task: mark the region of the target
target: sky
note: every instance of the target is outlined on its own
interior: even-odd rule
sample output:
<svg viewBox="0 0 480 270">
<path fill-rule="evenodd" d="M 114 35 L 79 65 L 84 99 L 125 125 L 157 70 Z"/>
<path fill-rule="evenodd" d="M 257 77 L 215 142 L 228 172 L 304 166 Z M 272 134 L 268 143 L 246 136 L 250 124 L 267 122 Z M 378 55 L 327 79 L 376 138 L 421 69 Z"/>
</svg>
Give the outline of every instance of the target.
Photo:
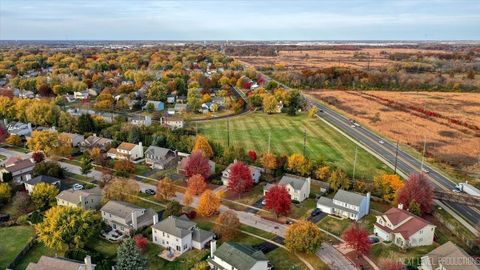
<svg viewBox="0 0 480 270">
<path fill-rule="evenodd" d="M 480 40 L 480 0 L 317 0 L 278 1 L 272 0 L 174 1 L 130 0 L 0 0 L 0 40 Z"/>
</svg>

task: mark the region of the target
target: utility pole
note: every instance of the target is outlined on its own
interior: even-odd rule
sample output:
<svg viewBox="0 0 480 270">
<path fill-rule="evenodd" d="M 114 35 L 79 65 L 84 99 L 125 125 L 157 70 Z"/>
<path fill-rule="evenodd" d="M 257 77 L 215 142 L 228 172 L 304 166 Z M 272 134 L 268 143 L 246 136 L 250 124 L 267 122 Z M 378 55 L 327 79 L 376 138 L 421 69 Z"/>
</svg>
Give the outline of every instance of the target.
<svg viewBox="0 0 480 270">
<path fill-rule="evenodd" d="M 358 146 L 356 146 L 355 151 L 355 155 L 354 162 L 353 171 L 352 182 L 356 181 L 355 180 L 356 164 L 357 160 Z"/>
<path fill-rule="evenodd" d="M 306 129 L 304 129 L 304 141 L 303 152 L 303 156 L 306 157 L 306 142 L 307 136 Z"/>
<path fill-rule="evenodd" d="M 394 173 L 396 174 L 397 169 L 398 155 L 399 146 L 399 142 L 397 139 L 396 147 L 395 160 Z"/>
<path fill-rule="evenodd" d="M 423 170 L 424 163 L 426 150 L 426 134 L 424 137 L 424 144 L 422 157 L 421 166 L 421 168 L 419 169 Z"/>
</svg>

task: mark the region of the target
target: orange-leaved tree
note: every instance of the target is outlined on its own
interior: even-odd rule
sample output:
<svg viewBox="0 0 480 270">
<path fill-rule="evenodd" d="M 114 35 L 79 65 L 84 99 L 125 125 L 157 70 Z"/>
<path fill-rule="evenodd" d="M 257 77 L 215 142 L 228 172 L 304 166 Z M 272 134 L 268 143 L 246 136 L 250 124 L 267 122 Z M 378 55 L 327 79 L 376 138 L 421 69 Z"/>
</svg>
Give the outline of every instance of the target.
<svg viewBox="0 0 480 270">
<path fill-rule="evenodd" d="M 204 155 L 209 158 L 211 158 L 213 155 L 213 151 L 209 143 L 207 138 L 201 135 L 198 135 L 196 138 L 194 146 L 192 152 L 198 150 L 202 150 Z"/>
<path fill-rule="evenodd" d="M 207 188 L 207 184 L 202 176 L 197 174 L 198 175 L 194 175 L 188 179 L 187 186 L 187 191 L 191 193 L 190 194 L 194 195 L 198 195 L 202 193 Z"/>
<path fill-rule="evenodd" d="M 210 217 L 216 214 L 217 213 L 220 206 L 220 198 L 211 190 L 205 190 L 200 197 L 198 207 L 197 209 L 199 214 L 205 217 Z"/>
</svg>

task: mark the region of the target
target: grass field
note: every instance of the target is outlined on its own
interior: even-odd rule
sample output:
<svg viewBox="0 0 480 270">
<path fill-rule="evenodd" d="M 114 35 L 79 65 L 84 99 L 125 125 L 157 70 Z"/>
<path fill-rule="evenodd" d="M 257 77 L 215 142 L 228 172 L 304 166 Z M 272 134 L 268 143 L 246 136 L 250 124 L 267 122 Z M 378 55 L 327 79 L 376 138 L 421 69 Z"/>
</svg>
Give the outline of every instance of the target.
<svg viewBox="0 0 480 270">
<path fill-rule="evenodd" d="M 15 257 L 24 247 L 34 234 L 32 227 L 28 226 L 15 226 L 11 227 L 0 228 L 0 269 L 6 269 Z"/>
<path fill-rule="evenodd" d="M 271 136 L 271 151 L 280 154 L 303 153 L 304 131 L 306 130 L 307 137 L 306 144 L 306 154 L 308 158 L 315 160 L 323 159 L 352 174 L 356 145 L 348 139 L 318 119 L 310 119 L 304 113 L 293 117 L 282 114 L 268 115 L 260 112 L 256 112 L 230 119 L 230 144 L 242 147 L 246 150 L 254 150 L 259 153 L 268 151 L 268 144 L 269 132 Z M 356 176 L 370 181 L 375 175 L 388 170 L 387 166 L 362 149 L 358 148 Z M 227 145 L 227 120 L 216 120 L 198 123 L 198 131 L 212 140 Z"/>
</svg>

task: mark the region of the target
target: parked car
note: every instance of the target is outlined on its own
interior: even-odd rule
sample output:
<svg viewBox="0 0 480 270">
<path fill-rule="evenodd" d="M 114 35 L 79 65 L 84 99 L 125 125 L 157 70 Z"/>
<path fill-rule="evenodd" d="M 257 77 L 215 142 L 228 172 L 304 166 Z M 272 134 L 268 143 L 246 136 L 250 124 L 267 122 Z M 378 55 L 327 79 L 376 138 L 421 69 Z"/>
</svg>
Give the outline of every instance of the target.
<svg viewBox="0 0 480 270">
<path fill-rule="evenodd" d="M 261 205 L 266 205 L 266 199 L 263 199 L 261 203 L 263 204 Z"/>
<path fill-rule="evenodd" d="M 369 236 L 368 239 L 371 244 L 374 244 L 379 242 L 380 241 L 378 237 L 373 236 Z"/>
<path fill-rule="evenodd" d="M 316 208 L 311 214 L 311 216 L 315 216 L 319 215 L 322 211 L 318 208 Z"/>
<path fill-rule="evenodd" d="M 154 195 L 157 193 L 152 189 L 146 189 L 145 192 L 146 194 L 150 195 Z"/>
<path fill-rule="evenodd" d="M 461 191 L 459 189 L 455 188 L 451 190 L 453 191 L 452 192 L 456 193 L 460 193 Z"/>
<path fill-rule="evenodd" d="M 84 188 L 84 186 L 82 184 L 76 183 L 74 185 L 73 183 L 72 189 L 75 191 L 79 190 L 83 190 Z"/>
</svg>

